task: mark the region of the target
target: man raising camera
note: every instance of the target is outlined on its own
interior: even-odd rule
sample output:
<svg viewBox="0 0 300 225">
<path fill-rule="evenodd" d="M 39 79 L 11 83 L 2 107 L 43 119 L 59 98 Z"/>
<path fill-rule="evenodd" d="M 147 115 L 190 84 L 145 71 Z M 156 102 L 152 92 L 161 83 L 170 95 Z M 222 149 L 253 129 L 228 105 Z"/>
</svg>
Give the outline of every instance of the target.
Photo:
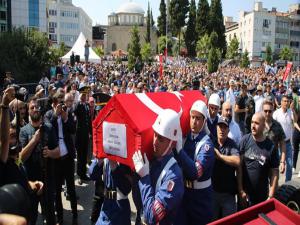
<svg viewBox="0 0 300 225">
<path fill-rule="evenodd" d="M 55 224 L 54 203 L 54 195 L 53 162 L 52 158 L 57 158 L 59 155 L 58 139 L 51 125 L 43 122 L 41 111 L 36 96 L 30 99 L 28 106 L 29 118 L 29 123 L 20 130 L 19 138 L 22 149 L 20 153 L 20 160 L 23 162 L 29 181 L 41 180 L 44 184 L 44 189 L 41 197 L 36 197 L 33 201 L 33 209 L 35 213 L 32 219 L 32 224 L 36 223 L 38 212 L 38 203 L 41 202 L 42 210 L 48 225 Z"/>
</svg>

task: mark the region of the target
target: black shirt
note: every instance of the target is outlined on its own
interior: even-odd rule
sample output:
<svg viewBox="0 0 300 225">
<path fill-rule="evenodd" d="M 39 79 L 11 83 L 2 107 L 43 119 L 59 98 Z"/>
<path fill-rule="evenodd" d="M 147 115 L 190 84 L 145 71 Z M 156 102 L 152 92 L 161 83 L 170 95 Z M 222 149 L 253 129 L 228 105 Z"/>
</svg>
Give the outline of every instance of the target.
<svg viewBox="0 0 300 225">
<path fill-rule="evenodd" d="M 265 129 L 264 134 L 273 142 L 274 146 L 274 150 L 278 151 L 278 146 L 279 142 L 284 141 L 286 138 L 284 131 L 280 123 L 275 120 L 272 117 L 272 122 L 271 126 L 269 130 Z"/>
<path fill-rule="evenodd" d="M 244 156 L 244 159 L 242 163 L 243 177 L 243 186 L 246 192 L 249 196 L 250 202 L 252 204 L 256 204 L 265 200 L 268 198 L 269 184 L 269 173 L 270 169 L 274 168 L 278 168 L 279 164 L 279 157 L 276 151 L 274 151 L 274 145 L 271 140 L 267 138 L 261 142 L 256 142 L 253 138 L 252 134 L 246 134 L 242 139 L 240 143 L 240 154 Z"/>
<path fill-rule="evenodd" d="M 216 159 L 215 162 L 213 172 L 212 180 L 213 188 L 216 192 L 225 193 L 236 194 L 237 192 L 237 180 L 235 174 L 236 168 L 227 164 L 223 161 L 219 159 Z M 233 140 L 229 138 L 228 137 L 223 146 L 220 147 L 217 142 L 216 144 L 215 142 L 215 146 L 219 151 L 222 155 L 231 156 L 240 156 L 239 151 L 237 146 Z"/>
<path fill-rule="evenodd" d="M 245 96 L 239 95 L 236 100 L 236 103 L 239 107 L 239 109 L 244 109 L 246 108 L 246 104 L 248 100 L 248 96 L 247 95 Z M 245 121 L 245 119 L 246 113 L 244 112 L 239 112 L 241 113 L 237 113 L 238 121 Z"/>
</svg>

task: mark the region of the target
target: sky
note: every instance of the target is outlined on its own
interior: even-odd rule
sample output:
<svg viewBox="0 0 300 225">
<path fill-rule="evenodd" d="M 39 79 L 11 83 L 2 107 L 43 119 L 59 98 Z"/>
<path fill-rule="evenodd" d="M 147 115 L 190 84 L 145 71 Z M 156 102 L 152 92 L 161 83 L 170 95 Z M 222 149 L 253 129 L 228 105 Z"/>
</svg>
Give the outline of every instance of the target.
<svg viewBox="0 0 300 225">
<path fill-rule="evenodd" d="M 93 21 L 93 25 L 97 24 L 106 25 L 108 24 L 107 18 L 110 13 L 116 11 L 122 4 L 131 1 L 129 0 L 73 0 L 73 4 L 82 8 L 90 16 Z M 232 16 L 236 22 L 239 11 L 243 10 L 246 11 L 251 11 L 253 8 L 255 0 L 222 0 L 223 16 Z M 263 2 L 263 7 L 271 10 L 272 7 L 276 7 L 278 11 L 286 12 L 290 4 L 296 3 L 300 3 L 300 0 L 259 0 Z M 159 5 L 161 0 L 150 0 L 150 5 L 152 9 L 154 19 L 156 22 L 159 15 Z M 144 9 L 146 13 L 147 10 L 148 0 L 133 0 L 133 1 L 140 4 Z M 199 2 L 196 0 L 196 4 Z"/>
</svg>

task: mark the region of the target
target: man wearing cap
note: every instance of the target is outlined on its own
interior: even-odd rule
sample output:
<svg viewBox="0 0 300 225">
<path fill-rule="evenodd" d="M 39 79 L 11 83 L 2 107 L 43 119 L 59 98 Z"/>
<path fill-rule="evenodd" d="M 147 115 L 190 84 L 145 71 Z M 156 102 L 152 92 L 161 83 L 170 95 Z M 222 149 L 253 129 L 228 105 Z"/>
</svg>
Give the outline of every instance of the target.
<svg viewBox="0 0 300 225">
<path fill-rule="evenodd" d="M 136 172 L 140 175 L 139 186 L 143 204 L 143 212 L 145 223 L 149 225 L 153 225 L 157 224 L 164 225 L 175 224 L 176 214 L 180 205 L 184 191 L 183 182 L 183 178 L 181 170 L 173 156 L 172 150 L 175 146 L 176 142 L 180 143 L 182 138 L 179 115 L 174 111 L 170 109 L 164 109 L 158 116 L 152 127 L 154 131 L 153 146 L 153 159 L 150 163 L 150 165 L 145 152 L 143 157 L 141 151 L 134 152 L 133 159 Z"/>
<path fill-rule="evenodd" d="M 219 118 L 218 114 L 220 107 L 220 98 L 218 94 L 214 93 L 210 96 L 208 103 L 208 108 L 209 110 L 207 122 L 207 126 L 210 132 L 210 137 L 213 138 L 213 137 L 216 138 L 217 136 L 217 126 L 218 118 Z"/>
<path fill-rule="evenodd" d="M 185 192 L 179 213 L 175 224 L 186 225 L 197 225 L 206 224 L 211 221 L 213 214 L 213 206 L 211 178 L 215 156 L 213 144 L 210 138 L 206 133 L 204 128 L 207 118 L 207 107 L 203 101 L 197 100 L 192 106 L 190 112 L 190 123 L 191 133 L 189 133 L 183 147 L 182 147 L 180 142 L 177 143 L 175 156 L 178 162 L 183 171 L 184 177 Z"/>
<path fill-rule="evenodd" d="M 262 105 L 264 100 L 263 93 L 263 87 L 260 85 L 257 86 L 256 95 L 254 97 L 255 106 L 255 110 L 256 114 L 258 112 L 262 112 Z"/>
<path fill-rule="evenodd" d="M 237 208 L 235 198 L 236 193 L 237 195 L 237 179 L 235 175 L 236 171 L 240 164 L 240 160 L 238 147 L 233 140 L 228 137 L 229 129 L 229 125 L 228 120 L 220 116 L 217 123 L 217 141 L 213 144 L 215 144 L 215 150 L 216 160 L 214 166 L 212 178 L 212 182 L 214 191 L 214 220 L 222 218 L 231 214 L 235 213 Z"/>
<path fill-rule="evenodd" d="M 236 102 L 234 92 L 235 82 L 232 78 L 229 82 L 229 88 L 226 92 L 225 99 L 225 101 L 228 101 L 232 104 L 230 105 L 235 105 L 235 100 Z"/>
</svg>

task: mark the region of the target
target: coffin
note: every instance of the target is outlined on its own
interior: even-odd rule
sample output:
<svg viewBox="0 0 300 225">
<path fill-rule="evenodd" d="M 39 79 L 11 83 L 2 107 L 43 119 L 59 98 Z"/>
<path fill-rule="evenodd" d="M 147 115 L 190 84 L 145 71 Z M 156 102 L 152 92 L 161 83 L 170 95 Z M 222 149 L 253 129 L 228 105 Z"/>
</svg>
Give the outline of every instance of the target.
<svg viewBox="0 0 300 225">
<path fill-rule="evenodd" d="M 281 225 L 296 225 L 300 224 L 300 215 L 297 214 L 289 208 L 274 198 L 263 202 L 241 211 L 211 223 L 208 225 L 239 225 L 243 224 L 250 225 L 276 224 Z"/>
<path fill-rule="evenodd" d="M 151 159 L 153 150 L 152 146 L 153 138 L 153 131 L 152 126 L 160 110 L 169 108 L 181 113 L 181 125 L 184 136 L 189 132 L 189 111 L 193 103 L 197 100 L 201 100 L 206 102 L 206 98 L 198 91 L 183 91 L 181 92 L 170 92 L 130 94 L 121 94 L 114 96 L 100 112 L 97 117 L 93 122 L 93 149 L 94 155 L 98 158 L 108 158 L 119 162 L 133 168 L 132 156 L 135 151 L 139 149 L 147 153 L 147 156 Z"/>
</svg>

